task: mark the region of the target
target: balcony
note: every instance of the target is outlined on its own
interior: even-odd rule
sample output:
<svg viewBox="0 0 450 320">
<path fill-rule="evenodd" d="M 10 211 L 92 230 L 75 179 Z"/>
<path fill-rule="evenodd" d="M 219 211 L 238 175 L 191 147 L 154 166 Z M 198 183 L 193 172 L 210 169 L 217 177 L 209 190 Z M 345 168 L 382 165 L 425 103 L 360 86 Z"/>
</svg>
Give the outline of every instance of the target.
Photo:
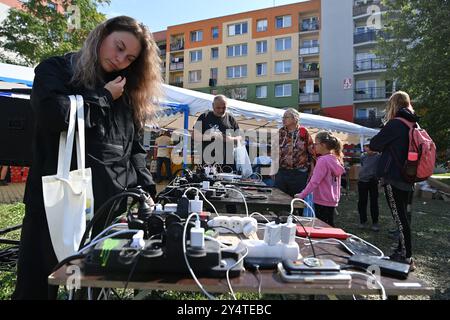
<svg viewBox="0 0 450 320">
<path fill-rule="evenodd" d="M 389 39 L 390 37 L 387 33 L 381 30 L 368 30 L 368 31 L 360 33 L 355 33 L 354 36 L 354 44 L 357 44 L 369 42 L 375 42 L 380 38 Z"/>
<path fill-rule="evenodd" d="M 354 5 L 353 10 L 353 17 L 369 14 L 368 9 L 370 6 L 375 5 L 379 7 L 381 11 L 382 12 L 386 11 L 387 7 L 381 3 L 381 0 L 372 0 L 374 1 L 370 1 L 370 3 Z"/>
<path fill-rule="evenodd" d="M 169 85 L 183 88 L 183 82 L 170 82 Z"/>
<path fill-rule="evenodd" d="M 320 103 L 320 94 L 318 93 L 311 93 L 303 94 L 301 93 L 299 97 L 299 103 L 301 104 L 305 104 Z"/>
<path fill-rule="evenodd" d="M 380 128 L 382 124 L 382 117 L 368 117 L 366 118 L 356 118 L 354 119 L 354 123 L 365 127 L 374 128 Z"/>
<path fill-rule="evenodd" d="M 387 68 L 386 63 L 386 59 L 384 58 L 370 58 L 372 59 L 367 59 L 355 60 L 354 65 L 354 72 L 372 71 L 383 70 Z"/>
<path fill-rule="evenodd" d="M 315 55 L 319 54 L 320 51 L 319 46 L 314 46 L 316 47 L 303 47 L 299 49 L 299 55 Z"/>
<path fill-rule="evenodd" d="M 173 51 L 177 51 L 184 50 L 184 43 L 182 42 L 178 42 L 176 43 L 171 43 L 170 46 L 170 50 Z"/>
<path fill-rule="evenodd" d="M 320 27 L 318 22 L 312 22 L 310 23 L 302 23 L 300 26 L 300 32 L 306 32 L 317 31 L 321 28 Z"/>
<path fill-rule="evenodd" d="M 319 78 L 320 76 L 320 71 L 318 70 L 301 70 L 299 73 L 299 79 L 315 78 Z"/>
<path fill-rule="evenodd" d="M 180 71 L 184 69 L 184 62 L 179 62 L 177 63 L 170 63 L 169 70 L 172 71 Z"/>
<path fill-rule="evenodd" d="M 393 93 L 386 89 L 386 87 L 368 87 L 370 88 L 357 89 L 355 90 L 354 95 L 354 101 L 371 100 L 385 100 L 389 98 L 391 95 Z"/>
</svg>

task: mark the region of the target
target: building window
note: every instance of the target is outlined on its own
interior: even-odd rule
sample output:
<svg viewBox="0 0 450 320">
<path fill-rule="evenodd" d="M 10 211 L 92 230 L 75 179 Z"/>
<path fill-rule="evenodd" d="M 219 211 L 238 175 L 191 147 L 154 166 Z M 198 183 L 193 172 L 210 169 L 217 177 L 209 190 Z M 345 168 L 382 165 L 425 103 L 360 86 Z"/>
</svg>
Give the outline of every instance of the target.
<svg viewBox="0 0 450 320">
<path fill-rule="evenodd" d="M 199 42 L 203 40 L 203 31 L 199 30 L 195 31 L 192 31 L 191 34 L 191 42 Z"/>
<path fill-rule="evenodd" d="M 227 78 L 231 78 L 229 79 L 236 78 L 242 78 L 247 77 L 247 65 L 241 65 L 237 66 L 233 66 L 227 67 Z"/>
<path fill-rule="evenodd" d="M 196 51 L 191 51 L 190 54 L 190 61 L 193 62 L 197 62 L 202 60 L 202 50 L 194 50 Z"/>
<path fill-rule="evenodd" d="M 213 87 L 217 86 L 218 72 L 218 68 L 211 68 L 210 71 L 209 87 Z"/>
<path fill-rule="evenodd" d="M 211 59 L 218 59 L 219 55 L 219 48 L 215 47 L 213 48 L 211 48 Z"/>
<path fill-rule="evenodd" d="M 276 17 L 276 28 L 278 29 L 283 28 L 287 28 L 292 26 L 292 17 L 289 15 L 284 16 Z"/>
<path fill-rule="evenodd" d="M 264 41 L 257 41 L 256 44 L 256 53 L 259 54 L 267 53 L 267 40 L 262 40 Z"/>
<path fill-rule="evenodd" d="M 317 30 L 319 29 L 318 18 L 316 17 L 310 17 L 312 18 L 303 19 L 302 22 L 302 27 L 301 31 L 308 31 Z"/>
<path fill-rule="evenodd" d="M 255 31 L 260 32 L 262 32 L 267 31 L 268 25 L 268 20 L 266 19 L 262 19 L 257 21 L 257 30 Z"/>
<path fill-rule="evenodd" d="M 291 50 L 292 46 L 292 44 L 291 37 L 284 37 L 286 38 L 281 38 L 275 39 L 276 49 L 276 51 L 282 51 Z"/>
<path fill-rule="evenodd" d="M 211 30 L 213 40 L 214 39 L 218 39 L 219 37 L 219 28 L 217 27 L 213 27 Z"/>
<path fill-rule="evenodd" d="M 247 44 L 238 44 L 240 45 L 235 45 L 227 46 L 227 56 L 230 57 L 242 56 L 246 56 L 248 51 L 248 47 Z"/>
<path fill-rule="evenodd" d="M 248 23 L 246 22 L 242 22 L 244 23 L 240 23 L 228 25 L 228 36 L 233 36 L 242 34 L 246 34 L 248 31 Z"/>
<path fill-rule="evenodd" d="M 282 84 L 278 85 L 275 85 L 275 97 L 288 97 L 292 96 L 292 84 Z"/>
<path fill-rule="evenodd" d="M 267 75 L 267 63 L 257 63 L 256 66 L 256 72 L 257 76 L 263 76 Z"/>
<path fill-rule="evenodd" d="M 232 99 L 245 100 L 247 99 L 247 87 L 244 87 L 240 88 L 235 88 L 231 89 L 231 95 Z"/>
<path fill-rule="evenodd" d="M 315 48 L 319 46 L 319 44 L 318 40 L 314 39 L 316 40 L 309 39 L 311 40 L 304 40 L 303 43 L 302 48 Z"/>
<path fill-rule="evenodd" d="M 200 82 L 201 80 L 201 70 L 196 70 L 194 71 L 189 71 L 189 82 L 192 83 Z"/>
<path fill-rule="evenodd" d="M 292 67 L 292 65 L 291 60 L 285 60 L 281 61 L 276 61 L 275 64 L 275 74 L 291 73 Z"/>
<path fill-rule="evenodd" d="M 267 86 L 256 86 L 256 98 L 262 99 L 263 98 L 267 98 Z"/>
</svg>

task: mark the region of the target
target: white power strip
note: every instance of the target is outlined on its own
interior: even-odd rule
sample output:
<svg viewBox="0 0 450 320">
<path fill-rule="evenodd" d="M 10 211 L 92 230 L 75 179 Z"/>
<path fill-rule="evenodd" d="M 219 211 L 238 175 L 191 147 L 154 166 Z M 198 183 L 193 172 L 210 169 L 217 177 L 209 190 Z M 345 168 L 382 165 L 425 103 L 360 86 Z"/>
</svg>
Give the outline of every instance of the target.
<svg viewBox="0 0 450 320">
<path fill-rule="evenodd" d="M 236 216 L 232 217 L 225 216 L 216 217 L 208 222 L 208 227 L 218 228 L 219 233 L 227 234 L 229 233 L 233 233 L 233 231 L 238 234 L 242 233 L 246 236 L 249 237 L 251 234 L 256 233 L 258 225 L 257 220 L 251 217 L 240 217 Z M 224 228 L 226 228 L 232 229 L 230 230 Z"/>
</svg>

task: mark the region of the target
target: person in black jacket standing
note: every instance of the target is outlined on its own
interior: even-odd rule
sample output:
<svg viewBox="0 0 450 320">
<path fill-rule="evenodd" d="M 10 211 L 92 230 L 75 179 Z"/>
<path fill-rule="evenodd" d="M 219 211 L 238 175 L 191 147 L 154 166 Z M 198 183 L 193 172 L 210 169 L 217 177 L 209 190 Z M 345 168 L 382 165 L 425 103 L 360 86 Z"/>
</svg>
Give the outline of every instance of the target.
<svg viewBox="0 0 450 320">
<path fill-rule="evenodd" d="M 402 175 L 402 168 L 407 158 L 409 145 L 409 128 L 400 120 L 394 118 L 401 117 L 411 122 L 416 123 L 418 119 L 411 105 L 410 98 L 406 92 L 398 91 L 393 94 L 389 100 L 386 112 L 386 124 L 377 135 L 370 140 L 369 148 L 374 151 L 382 152 L 377 169 L 377 176 L 381 178 L 385 189 L 386 198 L 399 232 L 399 241 L 398 246 L 394 253 L 389 257 L 393 260 L 411 264 L 410 271 L 415 268 L 412 256 L 411 234 L 410 223 L 408 219 L 408 202 L 414 189 L 414 184 L 406 181 Z"/>
<path fill-rule="evenodd" d="M 35 68 L 35 75 L 31 99 L 31 105 L 35 117 L 33 161 L 27 182 L 24 199 L 26 207 L 22 230 L 16 288 L 12 299 L 56 299 L 57 287 L 49 287 L 46 279 L 58 262 L 52 246 L 43 202 L 42 177 L 56 174 L 60 132 L 67 130 L 70 106 L 69 95 L 83 95 L 86 130 L 86 167 L 91 167 L 95 210 L 113 196 L 130 188 L 140 186 L 154 198 L 156 191 L 155 185 L 145 163 L 146 154 L 141 141 L 145 121 L 153 116 L 156 107 L 153 103 L 159 96 L 161 79 L 158 49 L 149 30 L 131 17 L 120 16 L 108 20 L 96 27 L 88 36 L 83 47 L 79 52 L 46 59 Z M 105 219 L 94 226 L 93 235 L 104 229 Z M 120 214 L 124 203 L 111 209 Z M 73 154 L 72 164 L 76 164 L 76 154 Z"/>
</svg>

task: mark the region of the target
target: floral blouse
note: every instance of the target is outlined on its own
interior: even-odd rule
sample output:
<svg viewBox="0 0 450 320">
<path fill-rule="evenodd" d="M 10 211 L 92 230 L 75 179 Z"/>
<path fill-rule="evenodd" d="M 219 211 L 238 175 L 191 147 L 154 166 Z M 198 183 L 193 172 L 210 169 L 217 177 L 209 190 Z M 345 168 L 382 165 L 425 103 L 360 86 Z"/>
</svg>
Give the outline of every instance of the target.
<svg viewBox="0 0 450 320">
<path fill-rule="evenodd" d="M 290 132 L 284 127 L 279 130 L 280 165 L 280 168 L 287 169 L 309 169 L 315 158 L 314 145 L 312 138 L 305 128 L 299 126 L 295 131 Z"/>
</svg>

